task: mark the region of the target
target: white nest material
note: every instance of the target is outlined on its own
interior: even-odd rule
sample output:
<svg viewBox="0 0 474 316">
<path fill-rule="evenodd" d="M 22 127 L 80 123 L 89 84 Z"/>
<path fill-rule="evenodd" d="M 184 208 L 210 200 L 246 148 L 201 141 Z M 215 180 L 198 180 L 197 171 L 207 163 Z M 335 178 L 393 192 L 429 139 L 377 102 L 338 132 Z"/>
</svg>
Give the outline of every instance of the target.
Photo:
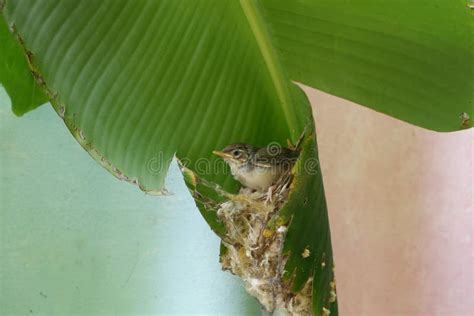
<svg viewBox="0 0 474 316">
<path fill-rule="evenodd" d="M 268 313 L 272 313 L 276 308 L 290 315 L 311 315 L 312 301 L 312 278 L 309 279 L 301 291 L 296 294 L 291 292 L 288 283 L 283 282 L 282 277 L 287 257 L 282 255 L 283 246 L 287 230 L 287 226 L 281 225 L 273 231 L 266 228 L 269 221 L 278 211 L 287 199 L 291 177 L 288 175 L 282 178 L 272 191 L 272 197 L 270 203 L 266 193 L 253 192 L 249 189 L 244 188 L 236 195 L 232 195 L 229 200 L 221 204 L 217 212 L 219 217 L 226 227 L 227 233 L 224 243 L 227 249 L 226 253 L 221 257 L 222 268 L 242 278 L 248 293 L 257 298 Z"/>
</svg>

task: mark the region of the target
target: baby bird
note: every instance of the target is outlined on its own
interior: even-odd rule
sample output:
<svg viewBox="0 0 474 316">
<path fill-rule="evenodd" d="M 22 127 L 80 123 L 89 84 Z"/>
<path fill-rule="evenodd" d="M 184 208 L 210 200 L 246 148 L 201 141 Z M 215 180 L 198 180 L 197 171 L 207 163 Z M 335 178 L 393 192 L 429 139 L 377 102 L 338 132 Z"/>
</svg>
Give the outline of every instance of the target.
<svg viewBox="0 0 474 316">
<path fill-rule="evenodd" d="M 271 187 L 280 177 L 284 173 L 290 170 L 299 155 L 298 151 L 276 146 L 257 147 L 243 143 L 227 145 L 222 151 L 213 151 L 214 154 L 223 158 L 226 163 L 230 166 L 231 173 L 236 180 L 240 182 L 243 186 L 262 192 L 268 191 L 271 196 Z"/>
</svg>

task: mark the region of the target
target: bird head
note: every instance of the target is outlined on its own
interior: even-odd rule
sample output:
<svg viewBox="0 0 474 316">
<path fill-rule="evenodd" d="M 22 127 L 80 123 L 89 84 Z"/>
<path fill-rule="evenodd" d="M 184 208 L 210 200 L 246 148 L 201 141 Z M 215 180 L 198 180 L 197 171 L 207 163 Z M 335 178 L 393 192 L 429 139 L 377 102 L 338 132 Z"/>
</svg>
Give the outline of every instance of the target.
<svg viewBox="0 0 474 316">
<path fill-rule="evenodd" d="M 220 151 L 213 151 L 213 155 L 214 154 L 222 158 L 230 165 L 238 165 L 236 166 L 242 165 L 248 163 L 256 152 L 256 147 L 247 144 L 241 143 L 233 144 L 227 146 Z"/>
</svg>

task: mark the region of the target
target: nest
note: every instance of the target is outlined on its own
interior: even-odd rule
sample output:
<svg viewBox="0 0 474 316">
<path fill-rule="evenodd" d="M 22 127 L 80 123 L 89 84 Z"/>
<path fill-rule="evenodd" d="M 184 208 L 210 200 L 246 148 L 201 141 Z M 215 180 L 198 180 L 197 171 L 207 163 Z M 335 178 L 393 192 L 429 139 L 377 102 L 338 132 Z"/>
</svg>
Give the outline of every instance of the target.
<svg viewBox="0 0 474 316">
<path fill-rule="evenodd" d="M 269 229 L 268 222 L 277 219 L 278 212 L 287 200 L 293 175 L 289 172 L 280 178 L 269 193 L 254 192 L 247 188 L 242 188 L 238 194 L 229 196 L 229 200 L 219 205 L 217 215 L 226 227 L 227 233 L 223 241 L 226 250 L 221 256 L 221 267 L 242 278 L 247 292 L 257 298 L 268 314 L 278 309 L 289 315 L 312 315 L 312 277 L 308 280 L 303 289 L 296 294 L 291 292 L 290 283 L 282 278 L 287 257 L 283 254 L 283 247 L 287 229 L 287 224 L 277 225 L 275 229 Z"/>
</svg>

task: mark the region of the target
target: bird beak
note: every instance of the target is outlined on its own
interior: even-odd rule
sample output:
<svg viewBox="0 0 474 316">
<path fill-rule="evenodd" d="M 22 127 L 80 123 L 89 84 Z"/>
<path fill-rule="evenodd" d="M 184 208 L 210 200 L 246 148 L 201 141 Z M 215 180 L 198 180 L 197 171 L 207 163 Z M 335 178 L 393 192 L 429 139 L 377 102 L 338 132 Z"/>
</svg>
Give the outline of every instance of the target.
<svg viewBox="0 0 474 316">
<path fill-rule="evenodd" d="M 215 156 L 216 155 L 223 158 L 232 158 L 232 155 L 221 151 L 214 151 L 212 152 Z"/>
</svg>

